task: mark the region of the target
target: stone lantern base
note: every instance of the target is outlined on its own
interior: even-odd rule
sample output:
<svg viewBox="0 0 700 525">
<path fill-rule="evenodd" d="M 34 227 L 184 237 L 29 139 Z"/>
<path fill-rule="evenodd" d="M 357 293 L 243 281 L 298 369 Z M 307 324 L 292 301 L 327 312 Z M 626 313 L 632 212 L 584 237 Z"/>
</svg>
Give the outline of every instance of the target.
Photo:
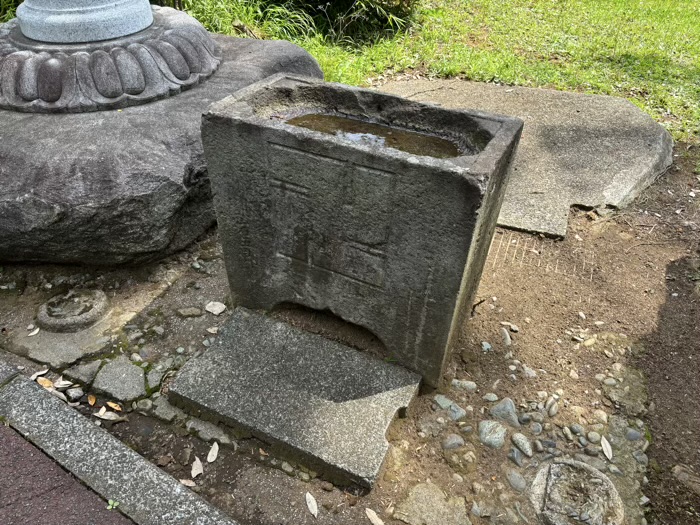
<svg viewBox="0 0 700 525">
<path fill-rule="evenodd" d="M 205 82 L 175 96 L 117 110 L 82 113 L 31 113 L 0 109 L 0 262 L 27 261 L 110 265 L 139 263 L 160 258 L 185 247 L 214 224 L 209 181 L 200 138 L 201 116 L 211 104 L 252 83 L 275 73 L 286 72 L 321 78 L 322 72 L 313 58 L 303 50 L 287 42 L 252 40 L 213 36 L 220 49 L 220 64 L 217 72 Z M 0 51 L 0 90 L 6 97 L 8 70 Z M 154 13 L 177 14 L 174 10 L 154 7 Z"/>
</svg>

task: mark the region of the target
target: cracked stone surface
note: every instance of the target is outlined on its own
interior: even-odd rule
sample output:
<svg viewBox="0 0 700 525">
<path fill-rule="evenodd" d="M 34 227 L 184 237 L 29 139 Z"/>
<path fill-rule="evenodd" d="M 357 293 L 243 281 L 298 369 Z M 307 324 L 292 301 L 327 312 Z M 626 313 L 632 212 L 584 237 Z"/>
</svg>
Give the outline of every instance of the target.
<svg viewBox="0 0 700 525">
<path fill-rule="evenodd" d="M 146 395 L 144 372 L 142 368 L 133 364 L 124 355 L 119 357 L 105 364 L 97 374 L 92 386 L 95 391 L 100 392 L 120 401 L 129 402 Z"/>
</svg>

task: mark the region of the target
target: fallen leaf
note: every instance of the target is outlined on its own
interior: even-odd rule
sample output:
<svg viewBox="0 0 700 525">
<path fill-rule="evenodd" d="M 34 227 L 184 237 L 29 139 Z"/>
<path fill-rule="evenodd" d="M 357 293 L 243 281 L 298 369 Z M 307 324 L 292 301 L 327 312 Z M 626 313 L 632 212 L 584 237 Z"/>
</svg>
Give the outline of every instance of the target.
<svg viewBox="0 0 700 525">
<path fill-rule="evenodd" d="M 613 456 L 613 452 L 610 444 L 604 435 L 601 438 L 601 445 L 604 453 L 606 457 L 609 461 L 612 461 Z"/>
<path fill-rule="evenodd" d="M 49 370 L 48 368 L 37 372 L 33 374 L 30 378 L 31 381 L 35 381 L 38 377 L 42 376 L 49 372 Z"/>
<path fill-rule="evenodd" d="M 189 487 L 196 487 L 196 483 L 194 481 L 186 479 L 183 479 L 179 480 L 182 485 Z"/>
<path fill-rule="evenodd" d="M 121 412 L 122 410 L 122 408 L 118 403 L 110 402 L 105 403 L 111 408 L 116 411 Z"/>
<path fill-rule="evenodd" d="M 268 456 L 270 455 L 261 448 L 259 450 L 260 455 L 263 456 Z"/>
<path fill-rule="evenodd" d="M 94 416 L 104 420 L 116 422 L 127 421 L 127 418 L 119 415 L 114 412 L 110 412 L 101 410 L 98 412 L 93 414 Z"/>
<path fill-rule="evenodd" d="M 375 511 L 369 508 L 366 508 L 365 512 L 369 520 L 372 524 L 373 525 L 384 525 L 384 524 L 383 520 L 381 520 Z"/>
<path fill-rule="evenodd" d="M 92 394 L 89 394 L 88 397 L 88 402 L 90 406 L 94 406 L 96 402 L 96 396 Z"/>
<path fill-rule="evenodd" d="M 32 337 L 38 334 L 41 328 L 37 327 L 29 333 L 28 332 L 27 337 Z"/>
<path fill-rule="evenodd" d="M 305 496 L 307 506 L 311 514 L 316 518 L 318 517 L 318 506 L 314 496 L 307 492 Z"/>
<path fill-rule="evenodd" d="M 104 415 L 107 411 L 106 407 L 103 406 L 99 411 L 98 414 L 99 416 Z"/>
<path fill-rule="evenodd" d="M 36 382 L 46 389 L 53 389 L 53 382 L 47 378 L 43 377 L 37 377 Z"/>
<path fill-rule="evenodd" d="M 53 389 L 49 389 L 49 392 L 56 397 L 67 403 L 68 403 L 68 401 L 66 397 L 63 393 L 56 390 L 52 388 Z"/>
<path fill-rule="evenodd" d="M 57 389 L 58 390 L 65 390 L 71 387 L 74 384 L 70 381 L 64 380 L 62 376 L 60 378 L 53 383 L 53 387 Z"/>
<path fill-rule="evenodd" d="M 215 441 L 212 446 L 209 452 L 207 457 L 207 461 L 208 463 L 212 463 L 217 459 L 219 450 L 219 446 L 217 442 Z"/>
<path fill-rule="evenodd" d="M 202 474 L 203 474 L 203 466 L 201 460 L 197 457 L 195 455 L 195 459 L 192 465 L 191 473 L 191 477 L 194 479 L 198 476 Z"/>
</svg>

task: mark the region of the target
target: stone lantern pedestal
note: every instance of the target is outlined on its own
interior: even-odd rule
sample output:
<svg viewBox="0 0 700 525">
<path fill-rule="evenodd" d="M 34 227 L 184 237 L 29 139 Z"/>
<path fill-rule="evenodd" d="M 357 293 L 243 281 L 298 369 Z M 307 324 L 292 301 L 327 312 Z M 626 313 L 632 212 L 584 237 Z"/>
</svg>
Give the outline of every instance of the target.
<svg viewBox="0 0 700 525">
<path fill-rule="evenodd" d="M 249 40 L 211 35 L 193 17 L 170 8 L 151 7 L 146 0 L 28 0 L 18 7 L 18 18 L 0 26 L 0 262 L 26 261 L 112 265 L 154 260 L 185 247 L 215 223 L 200 136 L 200 120 L 209 105 L 254 82 L 281 71 L 322 78 L 320 69 L 310 54 L 287 42 Z"/>
</svg>

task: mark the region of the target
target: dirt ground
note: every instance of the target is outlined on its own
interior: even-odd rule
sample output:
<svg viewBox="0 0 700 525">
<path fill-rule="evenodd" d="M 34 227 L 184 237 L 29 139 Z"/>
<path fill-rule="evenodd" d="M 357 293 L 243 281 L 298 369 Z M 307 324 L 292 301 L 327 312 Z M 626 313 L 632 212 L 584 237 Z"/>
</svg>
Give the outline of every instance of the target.
<svg viewBox="0 0 700 525">
<path fill-rule="evenodd" d="M 488 392 L 514 399 L 519 406 L 538 400 L 538 392 L 563 390 L 563 402 L 556 424 L 573 424 L 599 407 L 616 414 L 621 409 L 608 399 L 595 375 L 609 372 L 616 365 L 641 369 L 648 379 L 649 410 L 640 411 L 650 428 L 650 471 L 642 492 L 652 500 L 647 520 L 655 524 L 700 524 L 700 495 L 671 475 L 674 465 L 685 465 L 700 475 L 700 191 L 700 180 L 693 170 L 700 159 L 700 149 L 677 145 L 675 166 L 623 212 L 572 210 L 567 239 L 557 240 L 501 229 L 497 230 L 481 282 L 472 318 L 467 322 L 448 369 L 447 385 L 452 378 L 475 380 L 480 389 L 474 394 L 459 393 L 448 387 L 440 390 L 463 406 L 474 406 L 474 424 L 488 405 L 481 397 Z M 316 478 L 307 483 L 299 468 L 289 477 L 261 442 L 240 439 L 238 448 L 223 447 L 218 460 L 198 479 L 196 490 L 245 525 L 353 524 L 366 522 L 364 508 L 374 508 L 387 524 L 398 524 L 391 513 L 412 487 L 429 479 L 451 496 L 465 496 L 468 509 L 475 495 L 475 482 L 497 494 L 504 485 L 505 452 L 486 449 L 472 435 L 467 444 L 477 457 L 474 464 L 456 467 L 444 458 L 440 443 L 449 428 L 438 430 L 439 435 L 423 437 L 418 433 L 434 422 L 433 392 L 425 392 L 405 418 L 397 421 L 390 433 L 391 451 L 385 474 L 371 493 L 334 488 Z M 13 331 L 26 329 L 27 314 L 57 291 L 46 286 L 56 275 L 85 275 L 82 281 L 118 293 L 174 276 L 169 290 L 136 318 L 127 330 L 144 332 L 143 343 L 118 347 L 127 352 L 138 351 L 153 363 L 170 355 L 187 357 L 206 349 L 203 343 L 227 316 L 182 319 L 173 313 L 184 306 L 201 306 L 213 299 L 229 303 L 221 254 L 214 232 L 195 247 L 163 263 L 135 270 L 108 270 L 45 266 L 6 266 L 0 274 L 0 283 L 20 282 L 22 291 L 0 292 L 0 324 L 5 338 Z M 205 458 L 210 446 L 181 428 L 133 412 L 129 422 L 108 426 L 116 435 L 177 478 L 188 478 L 192 457 Z M 307 512 L 303 495 L 308 491 L 314 494 L 324 512 L 316 521 Z M 507 347 L 500 332 L 502 321 L 518 325 Z M 357 344 L 378 352 L 372 335 L 365 334 L 366 343 Z M 519 371 L 524 364 L 536 372 L 536 377 L 526 378 Z M 149 332 L 155 325 L 165 328 L 162 337 Z M 483 341 L 491 343 L 493 352 L 482 352 Z M 293 318 L 296 314 L 282 311 L 276 315 Z M 593 338 L 590 346 L 581 343 Z"/>
</svg>

